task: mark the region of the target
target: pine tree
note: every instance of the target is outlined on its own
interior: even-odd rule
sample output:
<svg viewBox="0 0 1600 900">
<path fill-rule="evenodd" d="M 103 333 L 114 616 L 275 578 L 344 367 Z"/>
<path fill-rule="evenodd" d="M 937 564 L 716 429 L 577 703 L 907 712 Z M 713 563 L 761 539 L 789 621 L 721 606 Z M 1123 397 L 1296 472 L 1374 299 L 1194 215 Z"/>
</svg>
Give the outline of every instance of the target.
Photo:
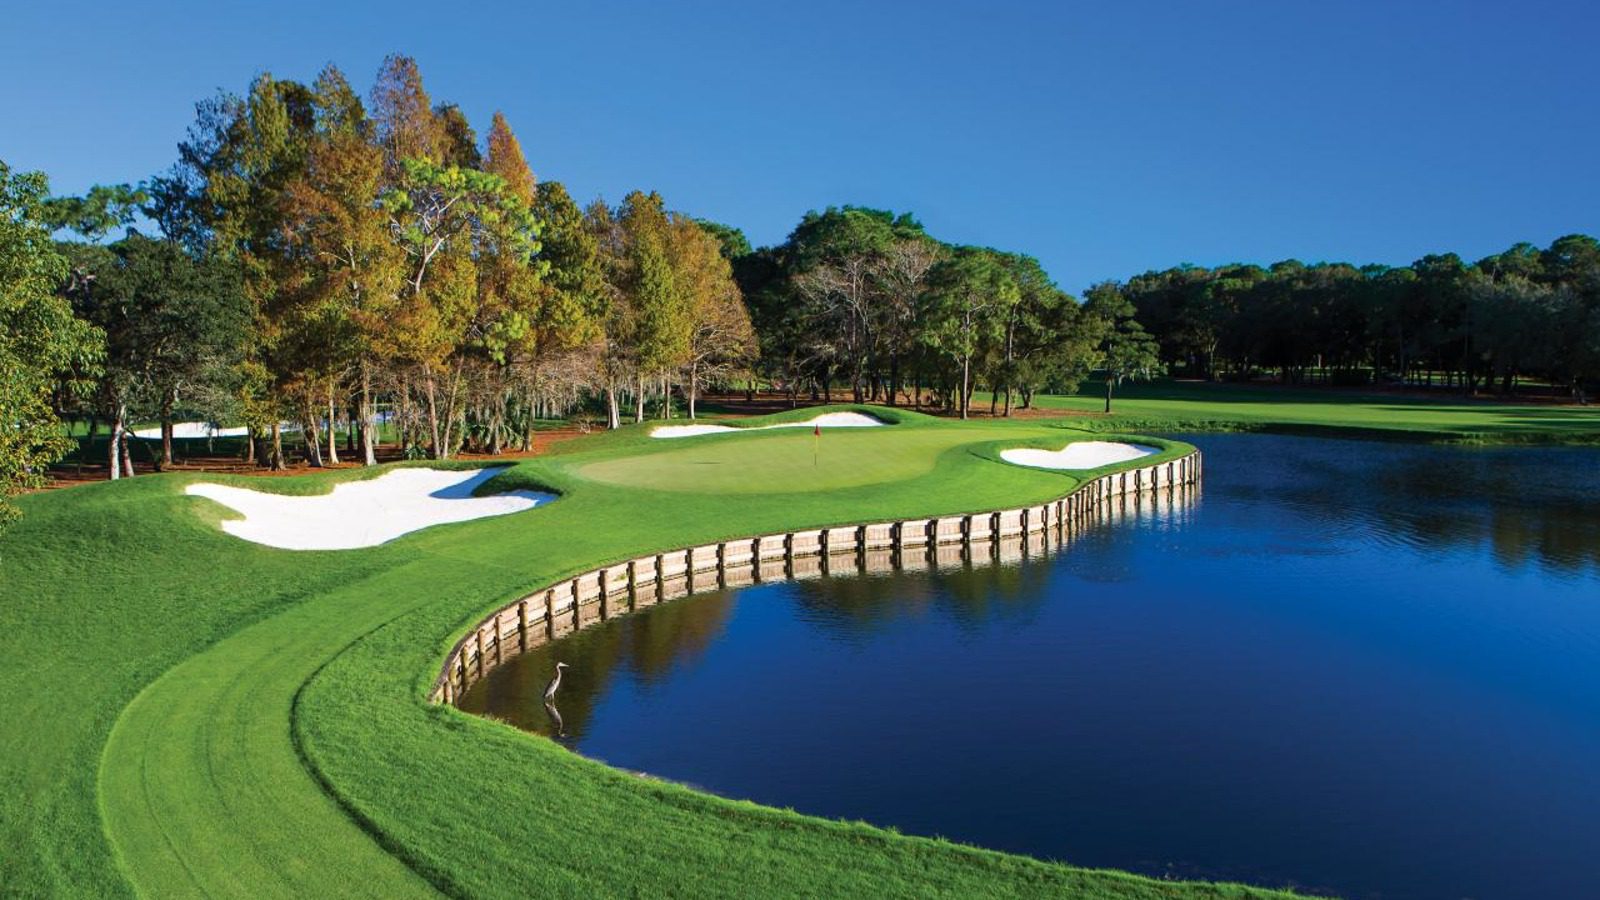
<svg viewBox="0 0 1600 900">
<path fill-rule="evenodd" d="M 487 141 L 488 151 L 484 167 L 485 171 L 498 175 L 506 181 L 508 192 L 530 205 L 535 201 L 536 180 L 525 158 L 519 142 L 502 113 L 496 110 L 493 117 Z"/>
</svg>

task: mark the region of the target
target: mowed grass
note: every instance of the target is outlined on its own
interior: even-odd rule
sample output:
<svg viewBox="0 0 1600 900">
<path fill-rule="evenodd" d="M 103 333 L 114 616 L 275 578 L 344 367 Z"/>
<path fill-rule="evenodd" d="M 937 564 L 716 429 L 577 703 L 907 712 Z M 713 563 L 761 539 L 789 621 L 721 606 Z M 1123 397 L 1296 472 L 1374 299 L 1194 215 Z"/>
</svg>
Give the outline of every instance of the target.
<svg viewBox="0 0 1600 900">
<path fill-rule="evenodd" d="M 1248 430 L 1306 431 L 1465 443 L 1600 443 L 1600 406 L 1510 403 L 1445 397 L 1437 398 L 1338 390 L 1159 381 L 1126 384 L 1117 390 L 1112 416 L 1101 418 L 1104 402 L 1099 383 L 1084 383 L 1082 395 L 1037 397 L 1034 404 L 1041 409 L 1083 416 L 1087 421 L 1073 422 L 1081 427 L 1165 431 Z"/>
<path fill-rule="evenodd" d="M 972 441 L 972 433 L 963 429 L 907 429 L 886 441 L 876 428 L 832 429 L 817 437 L 809 430 L 789 429 L 659 440 L 672 446 L 644 455 L 634 454 L 588 463 L 575 470 L 579 477 L 608 484 L 687 492 L 726 493 L 796 493 L 842 490 L 924 476 L 933 469 L 940 454 Z"/>
<path fill-rule="evenodd" d="M 262 548 L 216 530 L 222 507 L 181 493 L 194 475 L 149 476 L 22 498 L 25 519 L 0 537 L 0 718 L 0 780 L 0 893 L 23 896 L 517 896 L 1245 896 L 1259 893 L 1237 886 L 1163 882 L 1016 857 L 725 800 L 614 770 L 508 726 L 426 703 L 425 694 L 451 642 L 486 611 L 573 571 L 655 550 L 767 531 L 1011 506 L 1058 496 L 1077 482 L 1074 476 L 1002 465 L 991 458 L 994 446 L 1064 442 L 1086 435 L 1037 423 L 943 424 L 891 411 L 892 427 L 823 433 L 823 447 L 851 451 L 828 468 L 849 468 L 857 455 L 899 461 L 848 491 L 792 473 L 795 443 L 809 452 L 809 431 L 652 441 L 639 428 L 578 442 L 510 468 L 487 487 L 540 486 L 562 491 L 561 500 L 525 513 L 430 529 L 370 550 L 305 553 Z M 748 447 L 747 469 L 778 492 L 662 485 L 711 444 Z M 354 472 L 248 482 L 254 487 L 302 493 L 324 490 Z M 595 480 L 590 467 L 631 460 L 627 484 Z"/>
</svg>

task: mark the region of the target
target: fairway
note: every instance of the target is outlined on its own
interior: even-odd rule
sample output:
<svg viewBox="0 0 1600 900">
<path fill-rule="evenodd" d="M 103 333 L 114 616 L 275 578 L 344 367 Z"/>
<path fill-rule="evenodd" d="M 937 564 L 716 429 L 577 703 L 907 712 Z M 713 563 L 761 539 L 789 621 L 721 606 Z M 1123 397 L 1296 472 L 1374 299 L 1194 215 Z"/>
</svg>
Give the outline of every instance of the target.
<svg viewBox="0 0 1600 900">
<path fill-rule="evenodd" d="M 582 567 L 690 543 L 809 526 L 1009 507 L 1061 496 L 1078 477 L 999 463 L 996 446 L 1053 446 L 1093 436 L 1040 423 L 953 423 L 887 410 L 894 427 L 822 434 L 822 452 L 841 454 L 833 465 L 809 468 L 810 432 L 713 436 L 700 445 L 649 440 L 643 428 L 596 436 L 507 469 L 484 490 L 554 490 L 562 500 L 520 514 L 430 528 L 369 549 L 300 552 L 261 547 L 221 532 L 218 507 L 182 492 L 197 476 L 143 477 L 23 498 L 25 517 L 1 538 L 0 653 L 31 662 L 0 675 L 0 715 L 35 727 L 7 730 L 0 744 L 0 776 L 19 788 L 0 798 L 6 891 L 28 896 L 455 896 L 803 895 L 826 873 L 832 895 L 1145 896 L 1258 896 L 1241 887 L 1163 882 L 1011 856 L 725 800 L 614 770 L 501 724 L 426 702 L 426 689 L 455 637 L 485 612 Z M 295 494 L 316 494 L 364 470 L 277 479 L 206 478 Z M 39 653 L 68 633 L 75 652 Z M 735 465 L 746 454 L 765 459 L 765 468 Z M 1174 456 L 1187 446 L 1148 439 Z"/>
<path fill-rule="evenodd" d="M 1106 427 L 1178 431 L 1226 428 L 1279 430 L 1312 429 L 1474 443 L 1600 443 L 1600 407 L 1504 403 L 1445 396 L 1434 398 L 1366 392 L 1163 381 L 1126 384 L 1118 392 Z M 1099 418 L 1105 404 L 1096 384 L 1085 383 L 1082 394 L 1071 396 L 1049 395 L 1035 398 L 1037 408 Z"/>
</svg>

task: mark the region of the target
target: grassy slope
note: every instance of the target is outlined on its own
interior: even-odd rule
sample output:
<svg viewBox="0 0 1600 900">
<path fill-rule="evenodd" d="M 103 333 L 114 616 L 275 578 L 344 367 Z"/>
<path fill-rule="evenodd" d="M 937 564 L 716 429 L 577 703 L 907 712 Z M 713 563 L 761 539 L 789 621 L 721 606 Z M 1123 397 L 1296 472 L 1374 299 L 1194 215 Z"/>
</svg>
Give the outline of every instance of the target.
<svg viewBox="0 0 1600 900">
<path fill-rule="evenodd" d="M 1038 425 L 917 425 L 823 436 L 824 464 L 810 471 L 726 465 L 726 441 L 779 463 L 810 452 L 812 437 L 803 429 L 660 444 L 635 434 L 600 437 L 569 453 L 517 466 L 503 482 L 532 481 L 566 490 L 563 500 L 530 513 L 435 529 L 366 552 L 298 553 L 260 548 L 214 530 L 218 507 L 180 495 L 187 476 L 164 476 L 24 498 L 26 520 L 0 540 L 0 653 L 9 664 L 0 679 L 0 718 L 31 725 L 0 734 L 0 776 L 12 790 L 0 794 L 0 891 L 98 897 L 139 891 L 158 895 L 266 895 L 451 893 L 573 895 L 706 893 L 1057 894 L 1120 896 L 1236 895 L 1239 888 L 1170 884 L 1064 867 L 733 803 L 614 771 L 502 725 L 422 703 L 420 695 L 454 636 L 491 606 L 574 569 L 654 549 L 788 527 L 1012 505 L 1056 495 L 1071 485 L 1070 476 L 993 465 L 980 445 L 1002 435 L 1027 443 L 1058 436 Z M 723 461 L 719 493 L 645 488 L 585 480 L 580 471 L 641 452 L 674 472 L 698 454 Z M 883 481 L 817 494 L 851 459 L 874 455 Z M 271 489 L 321 490 L 328 478 L 273 479 Z M 769 497 L 749 490 L 777 481 L 789 492 Z"/>
<path fill-rule="evenodd" d="M 1346 391 L 1160 381 L 1146 384 L 1126 384 L 1118 390 L 1112 418 L 1073 423 L 1086 427 L 1110 427 L 1125 430 L 1189 430 L 1246 429 L 1347 431 L 1372 436 L 1392 435 L 1413 439 L 1483 443 L 1600 443 L 1600 406 L 1588 407 L 1519 404 Z M 1097 414 L 1104 409 L 1100 383 L 1088 382 L 1079 396 L 1041 396 L 1035 403 L 1043 409 Z"/>
</svg>

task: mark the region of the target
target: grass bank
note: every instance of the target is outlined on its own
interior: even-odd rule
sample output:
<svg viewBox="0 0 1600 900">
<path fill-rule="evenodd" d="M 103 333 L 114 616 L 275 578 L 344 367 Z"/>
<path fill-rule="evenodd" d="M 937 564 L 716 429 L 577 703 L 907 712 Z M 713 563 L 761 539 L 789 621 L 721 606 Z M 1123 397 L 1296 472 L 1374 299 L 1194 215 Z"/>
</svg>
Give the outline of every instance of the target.
<svg viewBox="0 0 1600 900">
<path fill-rule="evenodd" d="M 536 485 L 561 491 L 561 499 L 525 513 L 430 529 L 369 550 L 300 552 L 261 548 L 218 531 L 224 508 L 183 494 L 186 483 L 222 478 L 173 473 L 25 497 L 23 522 L 0 537 L 0 717 L 10 724 L 0 736 L 0 875 L 4 892 L 27 896 L 573 896 L 940 896 L 1232 897 L 1266 895 L 1240 886 L 1165 882 L 1029 859 L 735 802 L 610 769 L 515 728 L 424 702 L 425 692 L 453 639 L 485 612 L 539 585 L 599 564 L 662 549 L 774 530 L 1015 506 L 1058 496 L 1077 482 L 1073 475 L 1001 465 L 989 456 L 1001 443 L 1058 444 L 1081 434 L 1040 422 L 955 423 L 878 409 L 893 427 L 825 432 L 818 443 L 806 429 L 656 441 L 638 427 L 561 446 L 549 456 L 518 462 L 488 487 Z M 259 489 L 314 493 L 361 471 L 250 482 Z"/>
</svg>

